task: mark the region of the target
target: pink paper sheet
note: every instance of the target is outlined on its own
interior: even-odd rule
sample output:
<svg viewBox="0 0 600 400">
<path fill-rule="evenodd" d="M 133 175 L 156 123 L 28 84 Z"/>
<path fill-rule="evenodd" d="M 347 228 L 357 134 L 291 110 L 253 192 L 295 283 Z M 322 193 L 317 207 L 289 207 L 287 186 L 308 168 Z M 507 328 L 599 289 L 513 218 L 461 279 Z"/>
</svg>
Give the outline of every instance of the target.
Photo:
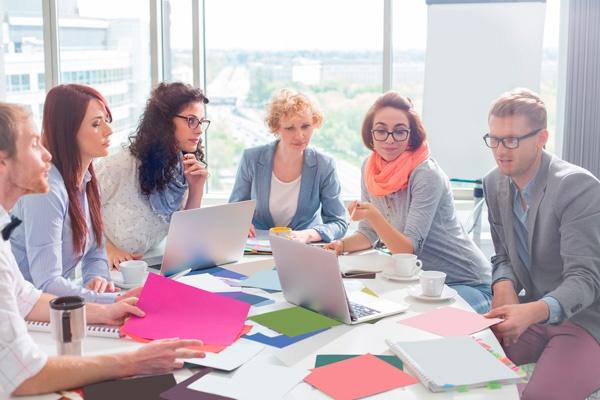
<svg viewBox="0 0 600 400">
<path fill-rule="evenodd" d="M 124 333 L 148 339 L 174 338 L 197 339 L 202 340 L 205 345 L 229 345 L 235 341 L 243 328 L 250 307 L 248 303 L 243 302 L 196 288 L 156 274 L 149 274 L 137 304 L 147 315 L 142 318 L 132 316 L 124 325 L 122 329 Z"/>
<path fill-rule="evenodd" d="M 411 376 L 370 354 L 359 356 L 316 368 L 306 377 L 305 381 L 335 399 L 358 399 L 397 388 L 417 383 L 417 379 Z"/>
<path fill-rule="evenodd" d="M 477 332 L 503 321 L 501 318 L 486 318 L 474 312 L 463 310 L 453 307 L 443 307 L 422 314 L 417 316 L 397 321 L 399 323 L 430 332 L 440 336 L 456 336 L 469 335 Z"/>
</svg>

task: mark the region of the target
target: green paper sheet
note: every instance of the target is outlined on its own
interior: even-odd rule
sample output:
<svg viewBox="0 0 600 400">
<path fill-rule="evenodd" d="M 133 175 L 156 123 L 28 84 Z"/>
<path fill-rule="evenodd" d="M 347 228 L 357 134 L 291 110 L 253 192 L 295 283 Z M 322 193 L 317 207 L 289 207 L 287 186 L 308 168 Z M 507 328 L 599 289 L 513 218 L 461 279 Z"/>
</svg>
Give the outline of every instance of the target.
<svg viewBox="0 0 600 400">
<path fill-rule="evenodd" d="M 269 328 L 287 336 L 292 337 L 339 325 L 342 323 L 335 320 L 304 308 L 300 307 L 293 307 L 254 316 L 247 318 Z"/>
<path fill-rule="evenodd" d="M 316 368 L 358 356 L 358 355 L 327 354 L 326 354 L 317 355 L 315 362 L 315 368 Z M 376 355 L 376 357 L 401 370 L 403 369 L 403 364 L 400 359 L 393 355 Z"/>
</svg>

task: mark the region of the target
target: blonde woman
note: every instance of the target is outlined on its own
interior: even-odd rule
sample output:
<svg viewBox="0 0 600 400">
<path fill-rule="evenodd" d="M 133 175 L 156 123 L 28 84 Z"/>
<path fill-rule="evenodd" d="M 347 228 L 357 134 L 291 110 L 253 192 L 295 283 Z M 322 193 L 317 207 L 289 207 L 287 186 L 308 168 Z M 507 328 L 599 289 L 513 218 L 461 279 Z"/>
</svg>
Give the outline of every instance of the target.
<svg viewBox="0 0 600 400">
<path fill-rule="evenodd" d="M 266 124 L 277 139 L 270 144 L 248 149 L 243 154 L 229 201 L 234 202 L 252 199 L 257 201 L 251 236 L 255 229 L 267 230 L 275 226 L 284 226 L 292 228 L 292 238 L 302 242 L 330 241 L 343 237 L 347 229 L 344 206 L 340 198 L 341 187 L 336 173 L 333 159 L 320 153 L 312 148 L 308 147 L 314 131 L 322 125 L 323 115 L 315 101 L 304 94 L 288 89 L 283 89 L 274 95 L 267 109 Z"/>
</svg>

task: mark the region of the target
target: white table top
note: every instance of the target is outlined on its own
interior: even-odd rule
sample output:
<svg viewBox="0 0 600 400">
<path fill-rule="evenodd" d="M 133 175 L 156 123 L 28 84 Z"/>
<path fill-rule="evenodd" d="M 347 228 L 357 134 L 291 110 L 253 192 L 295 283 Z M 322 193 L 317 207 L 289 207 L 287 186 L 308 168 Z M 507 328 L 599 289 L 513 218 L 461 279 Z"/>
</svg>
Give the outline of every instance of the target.
<svg viewBox="0 0 600 400">
<path fill-rule="evenodd" d="M 460 296 L 446 302 L 426 302 L 415 299 L 408 295 L 408 288 L 415 283 L 392 282 L 383 278 L 379 273 L 376 279 L 359 280 L 382 297 L 395 301 L 404 302 L 410 306 L 407 312 L 386 318 L 374 324 L 367 323 L 353 326 L 341 325 L 281 349 L 268 346 L 257 356 L 267 363 L 297 367 L 309 369 L 314 367 L 316 354 L 392 354 L 384 340 L 390 338 L 397 340 L 420 340 L 438 337 L 436 335 L 397 323 L 399 320 L 425 312 L 441 306 L 451 305 L 464 309 L 472 309 Z M 470 399 L 501 400 L 518 399 L 517 385 L 507 385 L 497 389 L 471 389 L 466 392 L 431 393 L 421 384 L 416 384 L 375 395 L 371 399 Z M 88 337 L 84 341 L 84 354 L 90 355 L 132 350 L 142 345 L 129 340 Z M 238 263 L 221 266 L 227 269 L 248 275 L 260 270 L 271 268 L 275 265 L 271 256 L 246 256 Z M 286 395 L 285 399 L 329 399 L 327 395 L 303 382 Z M 281 293 L 270 294 L 258 289 L 245 288 L 244 291 L 275 299 L 275 304 L 251 309 L 250 314 L 260 314 L 288 306 Z M 55 345 L 48 333 L 31 332 L 34 339 L 49 355 L 56 355 Z M 491 331 L 488 329 L 475 335 L 483 339 L 499 352 L 503 353 L 500 345 Z M 174 372 L 178 382 L 191 376 L 191 370 L 184 369 Z M 28 397 L 24 399 L 59 399 L 57 394 Z"/>
</svg>

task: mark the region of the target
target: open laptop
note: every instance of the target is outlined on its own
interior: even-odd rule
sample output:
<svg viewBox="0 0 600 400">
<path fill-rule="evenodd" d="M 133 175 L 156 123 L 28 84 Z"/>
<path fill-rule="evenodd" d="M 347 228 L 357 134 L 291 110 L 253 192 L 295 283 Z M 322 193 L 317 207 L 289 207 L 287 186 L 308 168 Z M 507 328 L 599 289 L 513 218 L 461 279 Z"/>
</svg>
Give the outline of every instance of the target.
<svg viewBox="0 0 600 400">
<path fill-rule="evenodd" d="M 203 269 L 234 262 L 239 261 L 242 256 L 256 204 L 255 200 L 250 200 L 202 208 L 178 211 L 172 215 L 166 242 L 165 250 L 160 269 L 161 275 L 170 276 L 188 270 Z"/>
<path fill-rule="evenodd" d="M 307 245 L 284 238 L 270 237 L 271 245 L 281 285 L 285 299 L 289 302 L 315 311 L 347 324 L 356 324 L 406 311 L 408 306 L 366 294 L 360 291 L 347 293 L 342 279 L 337 256 L 334 252 L 317 247 Z"/>
</svg>

